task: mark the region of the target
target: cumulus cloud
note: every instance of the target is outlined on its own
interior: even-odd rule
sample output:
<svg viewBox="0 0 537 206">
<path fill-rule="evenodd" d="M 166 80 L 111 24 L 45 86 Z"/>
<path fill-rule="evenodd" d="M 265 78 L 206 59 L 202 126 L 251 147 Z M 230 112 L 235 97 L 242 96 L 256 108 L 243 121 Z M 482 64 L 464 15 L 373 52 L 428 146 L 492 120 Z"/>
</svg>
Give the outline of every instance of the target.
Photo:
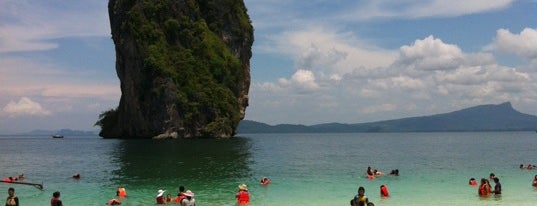
<svg viewBox="0 0 537 206">
<path fill-rule="evenodd" d="M 258 93 L 252 100 L 259 98 L 263 99 L 263 108 L 270 108 L 269 103 L 271 98 L 282 98 L 285 103 L 279 101 L 277 109 L 271 112 L 276 117 L 279 112 L 295 113 L 297 108 L 303 109 L 308 108 L 324 118 L 332 118 L 340 121 L 359 122 L 389 119 L 393 119 L 396 113 L 398 117 L 415 116 L 452 111 L 460 108 L 482 104 L 499 103 L 511 100 L 512 104 L 534 102 L 537 97 L 537 85 L 534 74 L 521 71 L 517 68 L 498 64 L 493 54 L 484 52 L 474 53 L 466 53 L 457 45 L 446 43 L 440 39 L 430 36 L 418 39 L 411 43 L 400 47 L 398 51 L 387 52 L 400 54 L 386 66 L 350 67 L 344 70 L 330 69 L 320 69 L 308 70 L 297 68 L 297 72 L 288 78 L 281 78 L 277 84 L 266 83 L 252 85 L 252 93 Z M 315 95 L 297 95 L 304 91 L 315 92 Z M 346 58 L 351 59 L 356 57 L 351 53 L 347 52 Z M 326 50 L 316 48 L 317 53 L 329 52 Z M 307 123 L 307 118 L 300 120 Z M 357 115 L 349 117 L 349 113 Z M 298 54 L 294 58 L 301 58 Z M 311 67 L 316 67 L 314 62 Z M 323 68 L 330 66 L 326 64 Z M 322 58 L 320 54 L 317 58 Z"/>
<path fill-rule="evenodd" d="M 537 29 L 525 28 L 519 34 L 515 34 L 506 29 L 498 29 L 495 40 L 492 45 L 500 52 L 511 53 L 515 54 L 525 59 L 532 60 L 537 59 Z"/>
<path fill-rule="evenodd" d="M 400 57 L 399 62 L 412 67 L 417 70 L 450 70 L 458 68 L 461 65 L 463 57 L 461 50 L 456 45 L 446 44 L 439 39 L 433 37 L 433 36 L 429 36 L 422 40 L 416 40 L 412 46 L 402 46 L 400 49 Z"/>
<path fill-rule="evenodd" d="M 306 90 L 315 90 L 319 87 L 315 81 L 315 77 L 313 73 L 313 72 L 306 70 L 298 70 L 292 77 L 292 82 L 296 83 L 298 86 Z"/>
<path fill-rule="evenodd" d="M 18 102 L 12 101 L 9 102 L 2 110 L 3 112 L 8 114 L 10 116 L 22 116 L 26 115 L 35 116 L 40 116 L 49 115 L 52 113 L 51 112 L 43 108 L 42 107 L 39 103 L 32 101 L 30 98 L 26 97 L 22 97 Z"/>
</svg>

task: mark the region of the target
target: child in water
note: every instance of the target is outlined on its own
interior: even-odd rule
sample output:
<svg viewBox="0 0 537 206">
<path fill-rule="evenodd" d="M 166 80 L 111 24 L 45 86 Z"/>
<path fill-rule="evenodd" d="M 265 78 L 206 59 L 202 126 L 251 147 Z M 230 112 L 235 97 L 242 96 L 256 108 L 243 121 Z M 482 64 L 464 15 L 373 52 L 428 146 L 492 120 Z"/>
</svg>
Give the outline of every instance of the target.
<svg viewBox="0 0 537 206">
<path fill-rule="evenodd" d="M 365 197 L 365 188 L 363 187 L 359 187 L 358 190 L 358 194 L 356 195 L 355 196 L 351 202 L 353 206 L 366 206 L 369 201 L 367 197 L 366 195 Z"/>
</svg>

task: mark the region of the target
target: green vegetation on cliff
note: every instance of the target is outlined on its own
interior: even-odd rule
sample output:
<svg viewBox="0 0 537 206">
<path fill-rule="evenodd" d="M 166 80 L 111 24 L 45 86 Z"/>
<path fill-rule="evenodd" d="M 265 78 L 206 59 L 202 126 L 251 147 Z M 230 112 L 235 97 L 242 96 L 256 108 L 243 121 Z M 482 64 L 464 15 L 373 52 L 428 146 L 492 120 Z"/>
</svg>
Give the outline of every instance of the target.
<svg viewBox="0 0 537 206">
<path fill-rule="evenodd" d="M 240 105 L 238 98 L 244 88 L 240 86 L 246 76 L 244 66 L 239 54 L 232 50 L 234 44 L 246 42 L 251 46 L 253 42 L 253 29 L 242 0 L 137 0 L 111 0 L 110 7 L 111 16 L 123 14 L 123 21 L 119 21 L 118 29 L 120 33 L 113 38 L 117 47 L 128 47 L 133 40 L 139 60 L 142 65 L 141 74 L 143 80 L 139 86 L 137 98 L 142 104 L 150 99 L 162 96 L 165 90 L 170 90 L 169 85 L 156 83 L 160 79 L 171 79 L 175 87 L 175 105 L 181 116 L 184 128 L 193 130 L 203 124 L 202 132 L 204 136 L 211 136 L 221 134 L 234 134 L 238 122 L 243 118 L 240 114 Z M 102 113 L 97 123 L 103 130 L 115 128 L 120 123 L 116 114 L 121 109 L 114 109 Z"/>
</svg>

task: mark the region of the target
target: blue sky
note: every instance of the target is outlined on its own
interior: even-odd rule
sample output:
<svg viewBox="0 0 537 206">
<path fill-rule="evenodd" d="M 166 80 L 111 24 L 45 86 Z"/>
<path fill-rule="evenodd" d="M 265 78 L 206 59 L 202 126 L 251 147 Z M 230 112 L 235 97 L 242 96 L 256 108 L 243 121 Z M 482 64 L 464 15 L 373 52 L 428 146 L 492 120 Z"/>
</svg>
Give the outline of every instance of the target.
<svg viewBox="0 0 537 206">
<path fill-rule="evenodd" d="M 287 0 L 245 0 L 255 31 L 251 71 L 250 104 L 246 112 L 246 118 L 271 124 L 288 123 L 309 125 L 328 122 L 357 123 L 449 112 L 476 105 L 509 102 L 520 112 L 537 115 L 537 0 L 402 0 L 398 1 L 378 0 L 313 0 L 309 1 Z M 0 4 L 0 134 L 14 133 L 39 129 L 55 129 L 68 128 L 86 130 L 98 130 L 93 125 L 101 112 L 117 106 L 121 92 L 115 70 L 115 54 L 108 21 L 107 1 L 89 0 L 68 1 L 52 0 L 2 0 Z"/>
</svg>

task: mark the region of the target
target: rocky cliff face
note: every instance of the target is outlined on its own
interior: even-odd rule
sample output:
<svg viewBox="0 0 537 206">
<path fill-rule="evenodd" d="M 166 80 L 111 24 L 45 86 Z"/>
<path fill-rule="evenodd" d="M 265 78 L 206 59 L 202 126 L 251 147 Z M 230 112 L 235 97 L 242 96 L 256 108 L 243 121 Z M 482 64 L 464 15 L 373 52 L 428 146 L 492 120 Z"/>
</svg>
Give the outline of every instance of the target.
<svg viewBox="0 0 537 206">
<path fill-rule="evenodd" d="M 253 29 L 242 0 L 110 0 L 108 5 L 112 35 L 116 51 L 116 70 L 121 83 L 122 95 L 117 109 L 104 112 L 96 124 L 101 126 L 100 136 L 107 138 L 178 138 L 211 137 L 226 138 L 234 135 L 239 121 L 244 118 L 245 109 L 248 105 L 248 93 L 250 82 L 250 69 L 251 47 L 253 43 Z"/>
</svg>

